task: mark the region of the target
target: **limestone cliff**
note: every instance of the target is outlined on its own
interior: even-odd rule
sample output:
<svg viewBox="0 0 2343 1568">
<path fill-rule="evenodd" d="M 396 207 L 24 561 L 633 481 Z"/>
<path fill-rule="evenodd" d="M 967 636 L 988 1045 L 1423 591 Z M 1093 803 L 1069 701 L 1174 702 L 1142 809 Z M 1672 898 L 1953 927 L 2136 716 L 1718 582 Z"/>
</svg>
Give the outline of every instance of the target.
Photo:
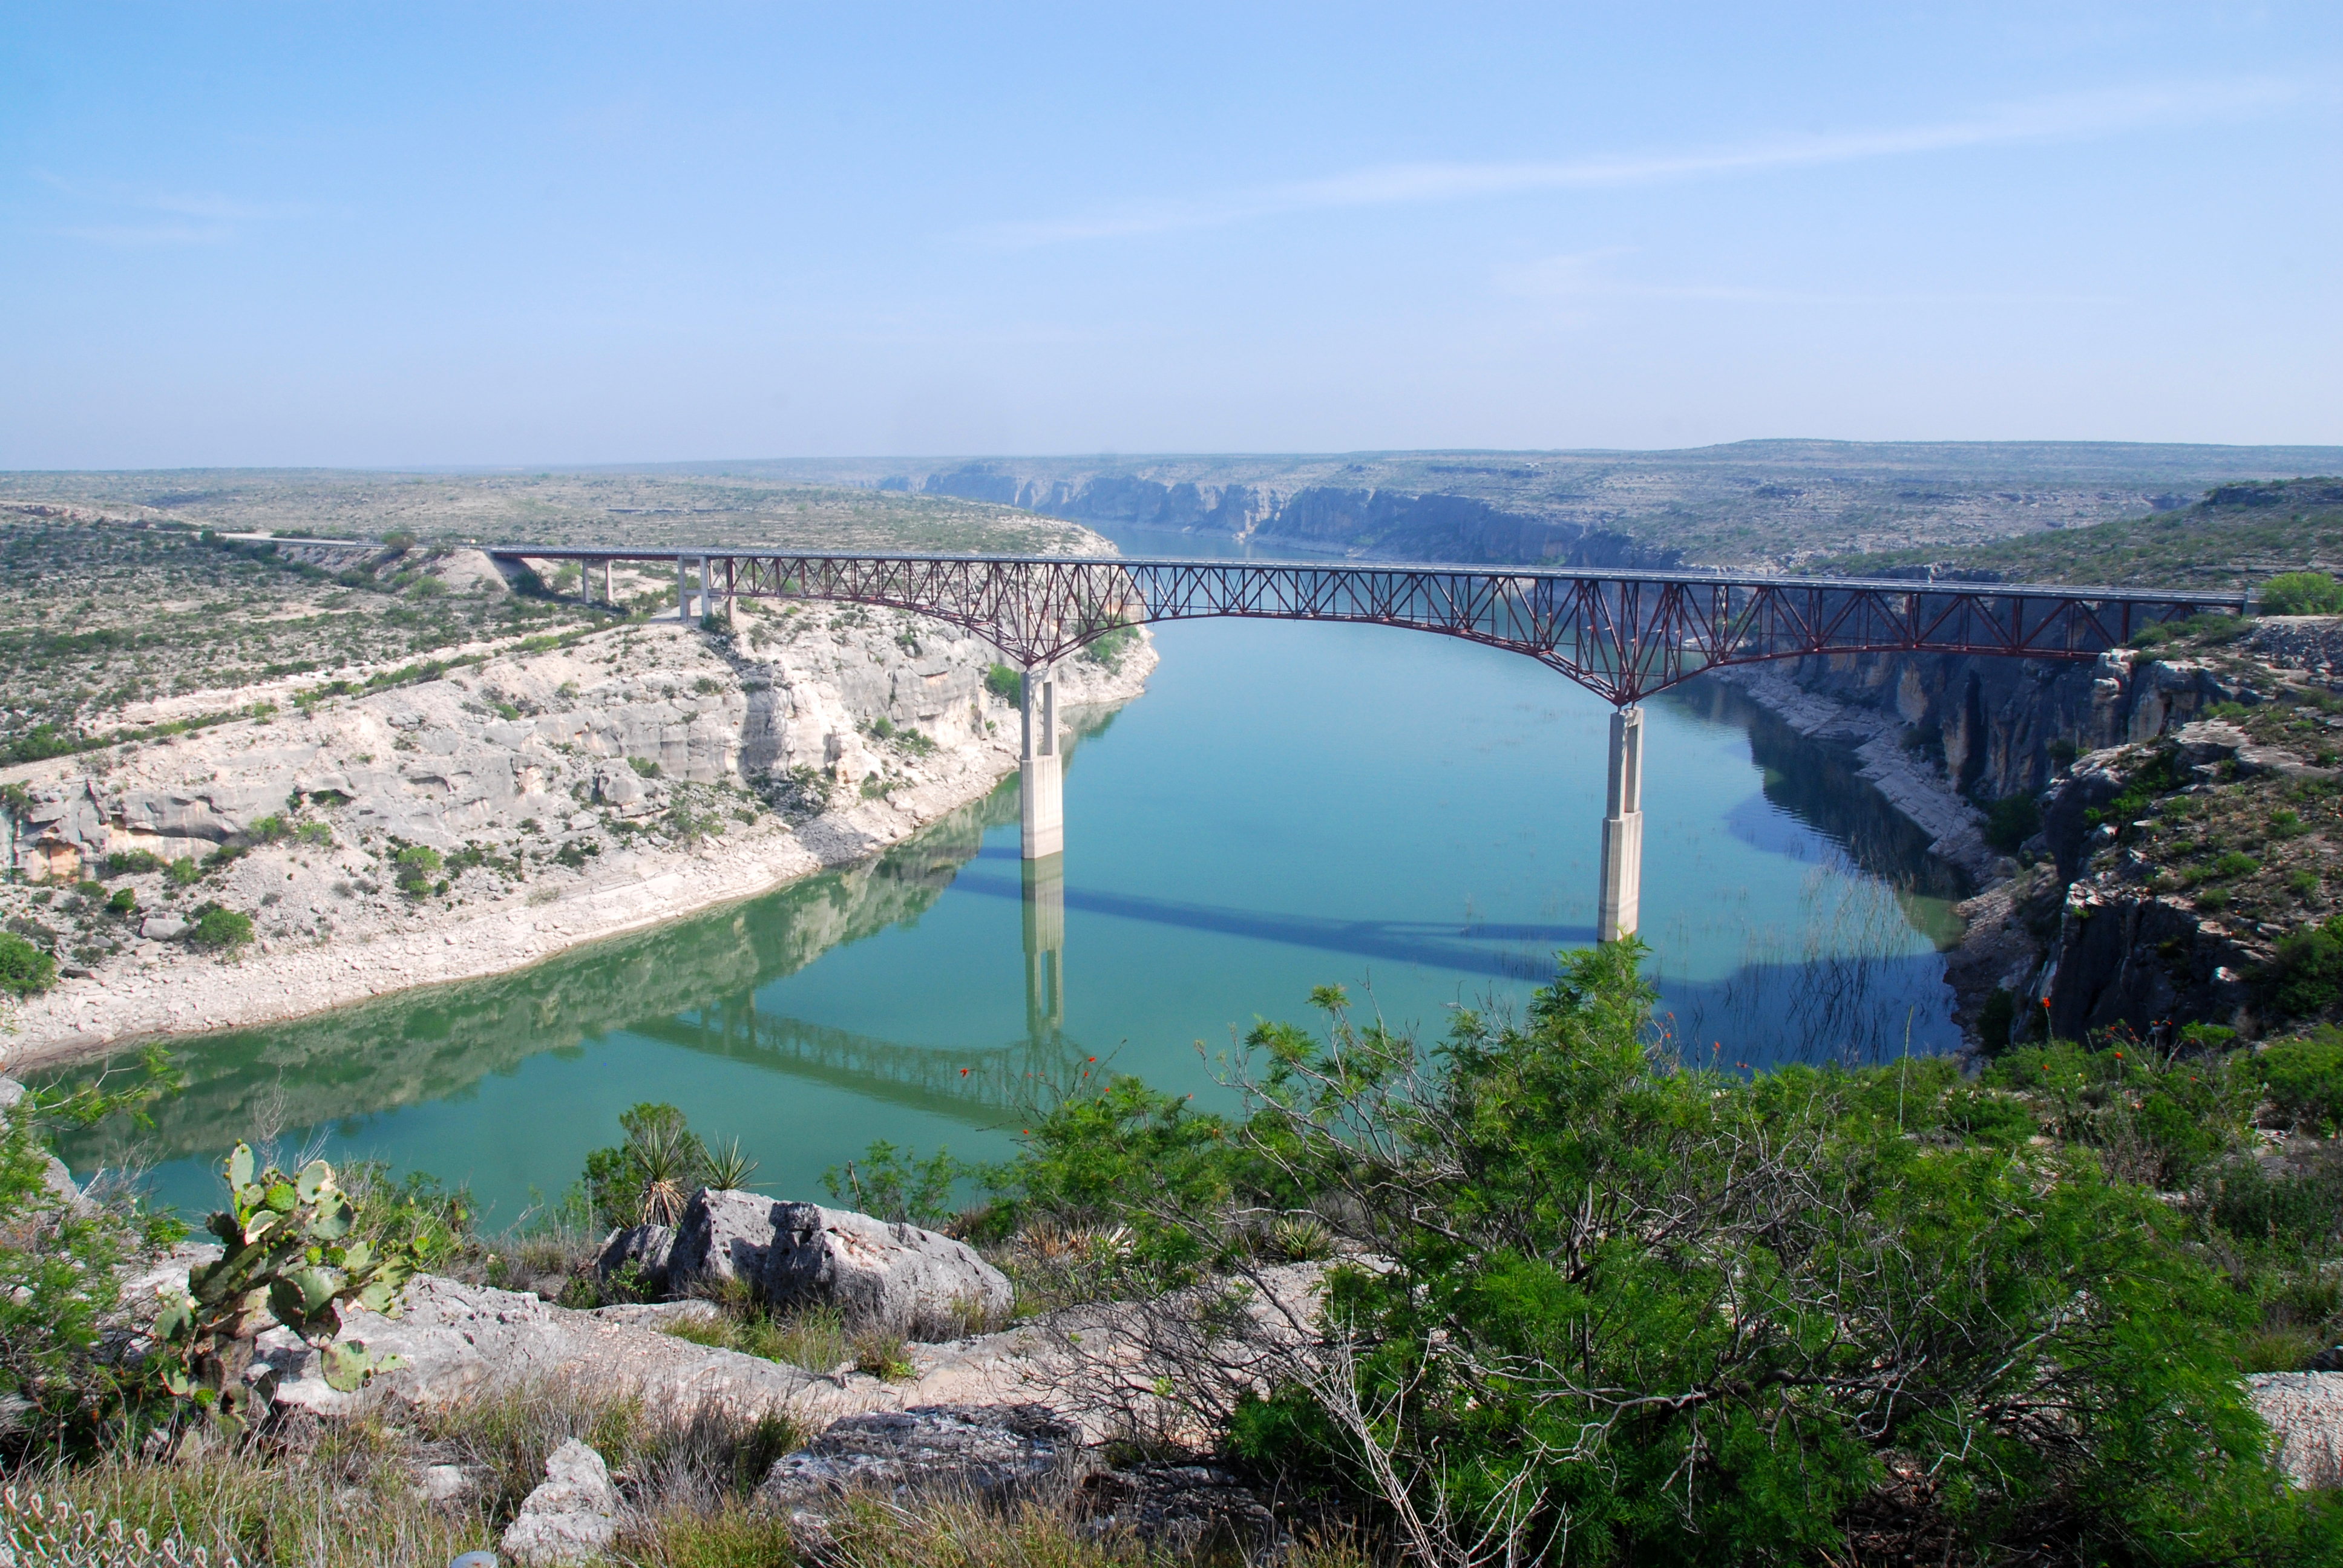
<svg viewBox="0 0 2343 1568">
<path fill-rule="evenodd" d="M 1947 967 L 1965 1022 L 1976 1024 L 1995 990 L 2011 998 L 2020 1031 L 2046 1024 L 2065 1037 L 2123 1024 L 2141 1033 L 2195 1021 L 2257 1028 L 2252 978 L 2272 960 L 2275 941 L 2309 911 L 2324 910 L 2325 818 L 2283 800 L 2327 778 L 2329 682 L 2343 661 L 2343 627 L 2329 619 L 2266 619 L 2243 639 L 2184 638 L 2165 654 L 2117 649 L 2087 665 L 1931 656 L 1866 656 L 1811 659 L 1743 684 L 1779 711 L 1823 699 L 1902 727 L 1904 748 L 1932 775 L 1942 796 L 1983 802 L 2038 796 L 2042 830 L 1962 910 L 1971 929 Z M 2256 736 L 2203 716 L 2252 712 Z"/>
<path fill-rule="evenodd" d="M 186 735 L 7 769 L 17 882 L 0 887 L 0 920 L 54 951 L 66 978 L 14 1010 L 15 1037 L 0 1044 L 16 1066 L 101 1049 L 117 1040 L 294 1017 L 409 986 L 502 972 L 578 942 L 649 925 L 870 855 L 986 792 L 1016 764 L 1019 716 L 985 681 L 995 651 L 956 629 L 894 612 L 797 607 L 719 634 L 669 621 L 628 625 L 547 651 L 512 653 L 410 685 L 334 695 Z M 1061 669 L 1061 702 L 1069 708 L 1134 696 L 1155 658 L 1143 636 L 1110 665 L 1078 657 Z"/>
</svg>

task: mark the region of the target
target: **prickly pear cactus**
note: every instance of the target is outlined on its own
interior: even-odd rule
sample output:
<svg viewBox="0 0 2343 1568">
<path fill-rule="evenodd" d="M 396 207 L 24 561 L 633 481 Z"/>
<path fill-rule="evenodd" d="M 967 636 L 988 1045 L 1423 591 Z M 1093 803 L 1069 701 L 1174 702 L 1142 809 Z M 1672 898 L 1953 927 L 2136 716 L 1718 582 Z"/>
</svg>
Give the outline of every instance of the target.
<svg viewBox="0 0 2343 1568">
<path fill-rule="evenodd" d="M 256 1337 L 275 1321 L 318 1349 L 329 1386 L 355 1392 L 375 1372 L 390 1370 L 400 1360 L 338 1338 L 346 1305 L 393 1316 L 399 1292 L 415 1270 L 408 1249 L 377 1249 L 350 1235 L 356 1218 L 327 1162 L 316 1160 L 292 1176 L 273 1167 L 259 1171 L 251 1148 L 240 1142 L 224 1163 L 231 1207 L 210 1216 L 207 1228 L 225 1246 L 220 1260 L 191 1269 L 186 1292 L 167 1302 L 156 1325 L 162 1378 L 172 1393 L 211 1411 L 230 1432 L 242 1431 L 266 1408 L 272 1380 L 249 1378 Z"/>
</svg>

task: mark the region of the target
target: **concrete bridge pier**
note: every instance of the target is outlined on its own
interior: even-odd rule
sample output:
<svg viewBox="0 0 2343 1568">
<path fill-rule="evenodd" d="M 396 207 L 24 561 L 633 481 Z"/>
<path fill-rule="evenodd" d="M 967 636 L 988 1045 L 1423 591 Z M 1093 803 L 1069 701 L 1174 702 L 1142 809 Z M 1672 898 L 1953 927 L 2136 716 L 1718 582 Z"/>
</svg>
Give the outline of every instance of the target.
<svg viewBox="0 0 2343 1568">
<path fill-rule="evenodd" d="M 687 625 L 694 624 L 715 612 L 709 558 L 703 556 L 697 558 L 697 582 L 692 578 L 693 558 L 677 557 L 679 618 Z"/>
<path fill-rule="evenodd" d="M 1061 854 L 1063 845 L 1063 818 L 1061 757 L 1055 709 L 1054 671 L 1048 666 L 1026 668 L 1021 687 L 1021 856 L 1029 863 Z"/>
<path fill-rule="evenodd" d="M 1601 880 L 1597 925 L 1597 941 L 1611 941 L 1633 935 L 1638 930 L 1643 820 L 1640 799 L 1644 716 L 1639 705 L 1616 709 L 1611 719 L 1606 814 L 1603 825 Z"/>
<path fill-rule="evenodd" d="M 1022 861 L 1023 938 L 1028 1035 L 1035 1042 L 1048 1042 L 1061 1034 L 1064 1023 L 1064 906 L 1062 854 Z"/>
<path fill-rule="evenodd" d="M 607 558 L 602 564 L 602 601 L 605 606 L 612 606 L 615 602 L 613 589 L 613 563 Z"/>
</svg>

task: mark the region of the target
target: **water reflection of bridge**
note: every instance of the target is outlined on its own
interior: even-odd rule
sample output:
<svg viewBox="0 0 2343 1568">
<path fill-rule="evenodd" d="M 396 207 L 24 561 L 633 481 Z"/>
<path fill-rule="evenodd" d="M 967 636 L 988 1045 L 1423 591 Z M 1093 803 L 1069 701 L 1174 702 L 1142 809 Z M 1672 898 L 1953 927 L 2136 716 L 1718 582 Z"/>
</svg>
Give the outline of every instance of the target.
<svg viewBox="0 0 2343 1568">
<path fill-rule="evenodd" d="M 908 1045 L 757 1009 L 754 991 L 666 1019 L 636 1023 L 629 1031 L 670 1044 L 812 1080 L 954 1119 L 983 1122 L 1047 1100 L 1080 1079 L 1085 1053 L 1064 1037 L 1064 900 L 1061 855 L 1023 864 L 1022 892 L 1026 1035 L 1023 1040 L 991 1047 L 955 1048 Z"/>
</svg>

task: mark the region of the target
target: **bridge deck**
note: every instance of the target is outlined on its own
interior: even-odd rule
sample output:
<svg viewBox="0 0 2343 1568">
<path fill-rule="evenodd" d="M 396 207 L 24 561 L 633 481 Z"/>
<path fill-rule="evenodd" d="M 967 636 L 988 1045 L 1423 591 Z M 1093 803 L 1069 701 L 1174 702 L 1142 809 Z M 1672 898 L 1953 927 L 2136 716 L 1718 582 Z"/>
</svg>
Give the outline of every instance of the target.
<svg viewBox="0 0 2343 1568">
<path fill-rule="evenodd" d="M 2245 593 L 1902 578 L 1815 578 L 1758 573 L 1392 562 L 799 552 L 770 547 L 697 549 L 496 545 L 486 551 L 506 560 L 675 563 L 681 592 L 710 596 L 816 599 L 897 608 L 956 624 L 987 638 L 1025 668 L 1049 665 L 1121 626 L 1220 617 L 1334 621 L 1400 627 L 1471 640 L 1532 656 L 1621 706 L 1713 668 L 1787 658 L 1883 652 L 1945 653 L 2056 659 L 2089 658 L 2128 641 L 2142 627 L 2208 610 L 2243 613 Z"/>
</svg>

